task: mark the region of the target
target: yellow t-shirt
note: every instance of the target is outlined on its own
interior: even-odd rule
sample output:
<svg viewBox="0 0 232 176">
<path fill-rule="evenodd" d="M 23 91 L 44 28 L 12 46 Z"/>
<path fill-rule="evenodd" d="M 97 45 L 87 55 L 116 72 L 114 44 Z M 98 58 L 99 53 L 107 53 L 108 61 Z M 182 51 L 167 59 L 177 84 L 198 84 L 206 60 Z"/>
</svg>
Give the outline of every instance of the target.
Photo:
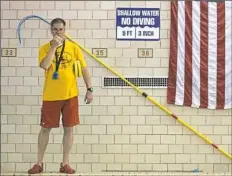
<svg viewBox="0 0 232 176">
<path fill-rule="evenodd" d="M 51 66 L 45 71 L 45 79 L 43 93 L 43 100 L 45 101 L 49 101 L 64 100 L 77 96 L 79 93 L 77 85 L 77 80 L 75 74 L 74 76 L 73 67 L 73 63 L 78 60 L 79 60 L 82 68 L 86 67 L 87 66 L 81 50 L 76 44 L 68 40 L 65 40 L 65 48 L 63 54 L 63 58 L 60 63 L 58 71 L 58 79 L 54 80 L 52 78 L 56 68 L 56 57 L 54 56 Z M 47 54 L 51 45 L 50 46 L 50 42 L 49 42 L 39 48 L 39 65 L 40 65 L 42 61 Z M 62 46 L 61 46 L 57 48 L 58 58 L 58 60 L 61 52 Z"/>
</svg>

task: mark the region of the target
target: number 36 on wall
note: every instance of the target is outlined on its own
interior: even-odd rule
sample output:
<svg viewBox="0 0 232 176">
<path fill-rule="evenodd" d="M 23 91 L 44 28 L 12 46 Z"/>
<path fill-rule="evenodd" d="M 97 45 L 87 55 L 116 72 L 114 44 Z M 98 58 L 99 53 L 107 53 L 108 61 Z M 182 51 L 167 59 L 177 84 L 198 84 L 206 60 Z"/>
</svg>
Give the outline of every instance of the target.
<svg viewBox="0 0 232 176">
<path fill-rule="evenodd" d="M 2 48 L 1 53 L 1 57 L 16 57 L 16 48 Z"/>
<path fill-rule="evenodd" d="M 153 58 L 153 48 L 138 48 L 138 57 L 141 58 Z"/>
</svg>

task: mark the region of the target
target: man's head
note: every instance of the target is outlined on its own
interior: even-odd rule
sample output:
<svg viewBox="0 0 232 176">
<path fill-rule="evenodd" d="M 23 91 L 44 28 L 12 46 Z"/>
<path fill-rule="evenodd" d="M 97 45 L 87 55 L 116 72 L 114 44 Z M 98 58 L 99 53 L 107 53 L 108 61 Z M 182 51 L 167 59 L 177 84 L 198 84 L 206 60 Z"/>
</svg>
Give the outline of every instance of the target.
<svg viewBox="0 0 232 176">
<path fill-rule="evenodd" d="M 65 34 L 65 29 L 66 23 L 63 19 L 59 18 L 56 18 L 52 20 L 51 23 L 51 32 L 53 36 L 54 38 L 54 36 L 59 35 L 60 37 L 64 38 Z"/>
</svg>

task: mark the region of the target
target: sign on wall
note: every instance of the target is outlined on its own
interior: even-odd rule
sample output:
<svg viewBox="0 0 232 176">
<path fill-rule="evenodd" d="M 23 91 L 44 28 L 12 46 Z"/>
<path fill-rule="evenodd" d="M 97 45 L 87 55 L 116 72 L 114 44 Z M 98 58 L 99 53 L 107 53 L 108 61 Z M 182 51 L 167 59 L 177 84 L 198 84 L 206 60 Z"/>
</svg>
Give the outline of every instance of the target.
<svg viewBox="0 0 232 176">
<path fill-rule="evenodd" d="M 153 56 L 153 48 L 138 48 L 138 58 L 152 58 Z"/>
<path fill-rule="evenodd" d="M 17 54 L 16 49 L 17 48 L 2 48 L 1 53 L 1 57 L 16 57 Z"/>
<path fill-rule="evenodd" d="M 97 57 L 106 58 L 107 56 L 107 48 L 92 48 L 92 54 L 96 56 Z"/>
<path fill-rule="evenodd" d="M 158 8 L 117 8 L 116 13 L 116 36 L 117 40 L 149 40 L 158 41 L 160 38 L 160 9 Z"/>
</svg>

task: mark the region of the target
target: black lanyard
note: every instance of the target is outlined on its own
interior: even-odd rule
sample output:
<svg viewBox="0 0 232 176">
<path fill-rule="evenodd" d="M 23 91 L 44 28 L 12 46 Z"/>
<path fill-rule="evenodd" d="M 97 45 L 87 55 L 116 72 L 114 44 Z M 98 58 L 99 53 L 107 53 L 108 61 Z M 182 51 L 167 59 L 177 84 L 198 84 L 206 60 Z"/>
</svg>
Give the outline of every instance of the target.
<svg viewBox="0 0 232 176">
<path fill-rule="evenodd" d="M 55 53 L 56 61 L 56 68 L 55 72 L 57 72 L 59 68 L 60 63 L 63 58 L 63 55 L 65 46 L 65 42 L 64 40 L 62 48 L 59 59 L 58 61 L 58 56 L 57 49 Z"/>
</svg>

